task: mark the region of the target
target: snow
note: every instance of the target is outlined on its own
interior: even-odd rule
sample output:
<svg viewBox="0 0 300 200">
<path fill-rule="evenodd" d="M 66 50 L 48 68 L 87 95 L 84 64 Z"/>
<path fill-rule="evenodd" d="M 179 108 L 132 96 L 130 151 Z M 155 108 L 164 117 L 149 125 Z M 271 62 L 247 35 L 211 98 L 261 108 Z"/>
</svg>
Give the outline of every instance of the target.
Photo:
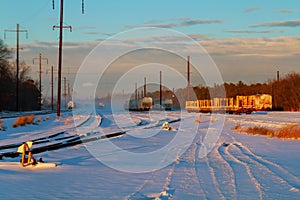
<svg viewBox="0 0 300 200">
<path fill-rule="evenodd" d="M 1 199 L 152 199 L 300 199 L 300 172 L 299 153 L 300 149 L 299 140 L 286 140 L 236 133 L 232 128 L 238 124 L 242 126 L 263 126 L 275 129 L 291 124 L 300 124 L 300 113 L 280 112 L 257 113 L 252 115 L 216 115 L 189 113 L 177 111 L 167 112 L 133 112 L 129 113 L 121 112 L 112 114 L 104 109 L 100 109 L 96 112 L 102 117 L 89 113 L 73 116 L 71 111 L 65 112 L 60 120 L 55 120 L 55 114 L 40 114 L 43 118 L 50 116 L 49 120 L 42 121 L 35 125 L 13 128 L 12 125 L 17 116 L 12 114 L 3 120 L 7 130 L 0 132 L 0 146 L 23 142 L 49 136 L 59 132 L 64 132 L 60 135 L 51 137 L 44 143 L 36 144 L 37 147 L 66 141 L 65 137 L 72 137 L 78 134 L 85 138 L 91 138 L 122 131 L 126 131 L 125 135 L 91 142 L 70 147 L 49 151 L 34 155 L 37 159 L 42 157 L 44 161 L 59 163 L 56 168 L 34 170 L 27 168 L 0 168 L 0 187 Z M 176 120 L 170 125 L 175 131 L 161 130 L 162 122 Z M 18 162 L 21 157 L 15 158 L 3 157 L 2 162 Z M 0 153 L 14 151 L 18 148 L 0 150 Z M 218 128 L 220 124 L 223 128 L 219 136 Z M 207 156 L 202 157 L 204 150 L 209 151 Z M 69 124 L 64 123 L 67 118 L 71 119 Z M 214 135 L 219 137 L 214 144 Z M 112 144 L 117 148 L 111 149 Z M 208 148 L 213 144 L 212 149 Z"/>
</svg>

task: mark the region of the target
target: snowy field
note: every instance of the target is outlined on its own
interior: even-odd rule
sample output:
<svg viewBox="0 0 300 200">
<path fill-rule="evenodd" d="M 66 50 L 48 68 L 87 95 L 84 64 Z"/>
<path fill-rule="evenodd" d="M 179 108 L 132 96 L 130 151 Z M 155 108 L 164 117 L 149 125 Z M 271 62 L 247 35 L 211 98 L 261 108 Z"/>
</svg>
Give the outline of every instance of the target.
<svg viewBox="0 0 300 200">
<path fill-rule="evenodd" d="M 236 133 L 232 128 L 238 124 L 242 126 L 261 126 L 277 129 L 287 125 L 300 123 L 300 113 L 276 112 L 247 115 L 226 115 L 224 123 L 224 127 L 220 115 L 214 115 L 179 112 L 180 111 L 169 112 L 131 113 L 130 118 L 124 113 L 111 114 L 107 111 L 99 109 L 96 116 L 85 114 L 76 116 L 76 126 L 71 112 L 65 112 L 61 120 L 55 120 L 55 114 L 48 114 L 40 115 L 44 120 L 48 115 L 50 119 L 33 124 L 15 128 L 11 127 L 16 118 L 3 118 L 7 131 L 0 131 L 0 154 L 16 151 L 16 147 L 10 148 L 5 145 L 16 144 L 31 140 L 36 141 L 32 149 L 58 143 L 64 144 L 71 140 L 76 141 L 80 139 L 87 143 L 42 152 L 34 155 L 37 159 L 42 157 L 45 162 L 54 162 L 58 164 L 56 168 L 35 170 L 21 167 L 0 167 L 0 199 L 170 199 L 300 199 L 300 140 L 284 140 Z M 140 158 L 135 160 L 122 156 L 121 150 L 111 150 L 107 145 L 111 143 L 127 152 L 142 155 L 148 155 L 163 148 L 174 140 L 179 131 L 183 139 L 162 155 L 157 156 L 147 159 Z M 203 159 L 200 155 L 201 147 L 205 146 L 206 136 L 213 133 L 206 131 L 214 129 L 214 124 L 221 124 L 223 129 L 212 150 Z M 171 122 L 172 131 L 162 130 L 161 126 L 164 121 Z M 0 162 L 18 162 L 21 157 L 13 158 L 4 156 Z M 100 137 L 121 132 L 126 133 L 106 139 Z"/>
</svg>

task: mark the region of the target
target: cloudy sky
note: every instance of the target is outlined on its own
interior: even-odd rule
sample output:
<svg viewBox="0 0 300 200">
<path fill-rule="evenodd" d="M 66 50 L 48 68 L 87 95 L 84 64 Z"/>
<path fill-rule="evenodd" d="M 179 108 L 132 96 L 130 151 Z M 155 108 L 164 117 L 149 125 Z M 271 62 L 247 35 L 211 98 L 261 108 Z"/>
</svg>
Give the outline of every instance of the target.
<svg viewBox="0 0 300 200">
<path fill-rule="evenodd" d="M 82 0 L 64 0 L 64 26 L 72 26 L 72 33 L 68 29 L 64 29 L 64 75 L 73 83 L 76 72 L 91 51 L 102 41 L 106 40 L 119 33 L 141 27 L 156 27 L 175 30 L 192 38 L 208 52 L 217 66 L 225 82 L 236 82 L 241 80 L 247 83 L 264 82 L 274 78 L 277 70 L 283 75 L 292 72 L 300 72 L 299 64 L 300 60 L 300 3 L 295 0 L 262 0 L 242 1 L 230 0 L 226 1 L 212 0 L 189 0 L 185 1 L 173 0 L 153 0 L 149 1 L 121 0 L 85 0 L 84 5 L 84 14 L 82 14 Z M 32 58 L 38 57 L 39 52 L 49 59 L 49 64 L 44 66 L 44 75 L 43 88 L 46 92 L 48 86 L 49 74 L 45 74 L 51 65 L 57 66 L 58 29 L 53 30 L 52 26 L 59 25 L 59 14 L 60 0 L 54 0 L 54 11 L 53 9 L 52 0 L 33 0 L 29 1 L 19 0 L 1 0 L 1 20 L 0 31 L 4 34 L 0 37 L 10 47 L 15 47 L 15 33 L 7 32 L 4 37 L 5 30 L 14 30 L 19 22 L 21 30 L 28 30 L 28 39 L 24 33 L 19 34 L 21 45 L 24 49 L 20 53 L 20 58 L 32 67 L 32 77 L 37 77 L 38 64 L 32 64 Z M 135 35 L 136 42 L 143 42 L 148 35 Z M 157 35 L 156 41 L 164 42 Z M 89 87 L 92 83 L 86 82 L 85 86 Z M 143 82 L 143 77 L 141 79 L 136 82 Z"/>
</svg>

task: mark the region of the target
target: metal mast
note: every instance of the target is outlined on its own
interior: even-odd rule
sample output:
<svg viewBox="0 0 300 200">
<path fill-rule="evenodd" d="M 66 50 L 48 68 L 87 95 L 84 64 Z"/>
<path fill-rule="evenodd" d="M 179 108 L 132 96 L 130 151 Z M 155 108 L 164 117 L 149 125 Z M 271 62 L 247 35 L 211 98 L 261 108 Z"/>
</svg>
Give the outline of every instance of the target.
<svg viewBox="0 0 300 200">
<path fill-rule="evenodd" d="M 160 106 L 162 106 L 162 71 L 160 71 Z"/>
<path fill-rule="evenodd" d="M 147 95 L 146 88 L 146 77 L 144 77 L 144 97 L 148 96 Z"/>
<path fill-rule="evenodd" d="M 26 32 L 26 38 L 28 38 L 28 31 L 26 30 L 20 30 L 19 28 L 19 24 L 17 24 L 16 30 L 4 30 L 4 39 L 6 35 L 6 32 L 16 32 L 17 35 L 16 40 L 17 38 L 16 47 L 16 69 L 17 67 L 16 72 L 16 111 L 19 111 L 19 48 L 20 50 L 19 45 L 19 33 L 22 32 Z"/>
<path fill-rule="evenodd" d="M 52 113 L 54 111 L 53 98 L 54 87 L 53 72 L 53 64 L 51 67 L 51 107 Z"/>
<path fill-rule="evenodd" d="M 57 116 L 60 116 L 61 102 L 61 82 L 62 64 L 62 51 L 63 33 L 63 28 L 69 28 L 71 32 L 72 31 L 72 27 L 70 26 L 63 26 L 63 12 L 64 0 L 61 0 L 60 3 L 60 25 L 58 26 L 53 26 L 53 30 L 55 28 L 59 28 L 59 47 L 58 64 L 58 85 L 57 102 Z M 84 0 L 82 0 L 82 14 L 84 14 Z M 54 10 L 54 0 L 52 0 L 52 5 Z"/>
<path fill-rule="evenodd" d="M 187 85 L 187 92 L 188 94 L 187 95 L 187 99 L 189 102 L 190 98 L 190 56 L 188 56 L 187 65 L 187 80 L 188 84 Z"/>
<path fill-rule="evenodd" d="M 40 58 L 33 58 L 33 63 L 34 65 L 34 60 L 38 59 L 39 61 L 39 82 L 41 83 L 39 83 L 40 99 L 40 104 L 41 106 L 42 92 L 42 60 L 46 60 L 48 65 L 48 58 L 42 58 L 42 54 L 40 52 L 39 57 Z"/>
</svg>

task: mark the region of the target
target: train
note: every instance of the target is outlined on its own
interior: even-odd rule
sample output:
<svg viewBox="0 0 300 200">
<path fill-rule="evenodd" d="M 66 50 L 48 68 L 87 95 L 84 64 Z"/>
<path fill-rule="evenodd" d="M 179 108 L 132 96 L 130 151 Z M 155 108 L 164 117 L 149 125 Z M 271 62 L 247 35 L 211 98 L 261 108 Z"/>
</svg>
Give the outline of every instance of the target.
<svg viewBox="0 0 300 200">
<path fill-rule="evenodd" d="M 98 105 L 99 108 L 104 108 L 104 103 L 103 102 L 99 102 Z"/>
<path fill-rule="evenodd" d="M 167 111 L 171 111 L 173 107 L 173 103 L 172 99 L 165 99 L 164 104 L 164 109 Z"/>
<path fill-rule="evenodd" d="M 133 99 L 129 101 L 126 102 L 124 106 L 125 110 L 134 111 L 140 111 L 159 110 L 168 110 L 168 111 L 172 110 L 173 104 L 173 103 L 172 99 L 166 99 L 161 103 L 164 105 L 160 106 L 159 101 L 152 101 L 154 100 L 150 97 L 142 97 L 144 98 L 137 99 Z"/>
<path fill-rule="evenodd" d="M 153 102 L 153 106 L 152 109 L 155 110 L 160 110 L 171 111 L 173 108 L 173 100 L 171 99 L 165 99 L 161 101 L 162 105 L 160 105 L 160 100 L 156 100 Z"/>
<path fill-rule="evenodd" d="M 133 111 L 149 111 L 152 107 L 152 98 L 150 97 L 142 97 L 144 98 L 136 99 L 131 99 L 131 100 L 126 102 L 124 107 L 125 107 L 126 110 Z"/>
<path fill-rule="evenodd" d="M 242 95 L 230 98 L 222 98 L 204 99 L 200 100 L 186 101 L 186 103 L 185 108 L 187 112 L 201 112 L 205 113 L 212 112 L 225 112 L 231 114 L 235 113 L 237 114 L 244 113 L 249 114 L 254 111 L 267 111 L 272 110 L 272 96 L 268 94 L 256 94 L 258 95 L 254 95 L 242 96 Z"/>
<path fill-rule="evenodd" d="M 69 101 L 67 104 L 68 109 L 73 109 L 75 105 L 73 101 Z"/>
</svg>

